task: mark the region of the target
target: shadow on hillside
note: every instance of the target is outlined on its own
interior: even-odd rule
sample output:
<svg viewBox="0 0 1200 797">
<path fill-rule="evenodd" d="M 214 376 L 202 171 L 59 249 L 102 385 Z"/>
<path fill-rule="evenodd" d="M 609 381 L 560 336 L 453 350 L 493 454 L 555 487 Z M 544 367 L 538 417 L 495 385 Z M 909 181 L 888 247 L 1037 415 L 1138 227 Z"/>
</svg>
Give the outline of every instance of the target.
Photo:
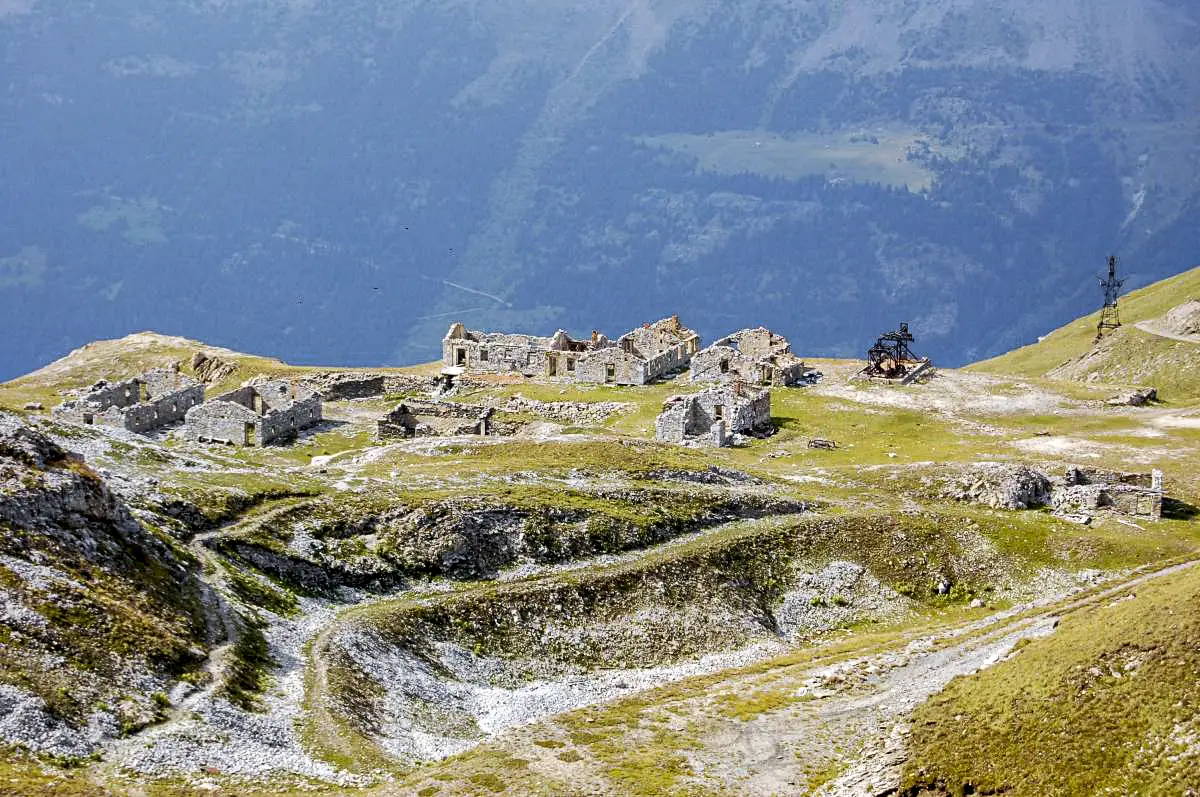
<svg viewBox="0 0 1200 797">
<path fill-rule="evenodd" d="M 1200 508 L 1176 499 L 1163 498 L 1162 516 L 1164 519 L 1181 520 L 1192 520 L 1200 516 Z"/>
</svg>

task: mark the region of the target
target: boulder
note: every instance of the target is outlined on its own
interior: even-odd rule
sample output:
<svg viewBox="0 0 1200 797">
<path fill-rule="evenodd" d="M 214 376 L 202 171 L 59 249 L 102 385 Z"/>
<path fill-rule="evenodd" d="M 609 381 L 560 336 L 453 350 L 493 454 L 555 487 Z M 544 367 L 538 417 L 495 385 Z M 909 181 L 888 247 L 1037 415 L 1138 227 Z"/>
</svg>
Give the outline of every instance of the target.
<svg viewBox="0 0 1200 797">
<path fill-rule="evenodd" d="M 984 505 L 998 509 L 1022 510 L 1046 505 L 1050 503 L 1052 495 L 1052 486 L 1048 476 L 1027 466 L 1004 463 L 983 462 L 973 465 L 949 479 L 942 492 L 943 497 Z"/>
<path fill-rule="evenodd" d="M 1161 325 L 1165 330 L 1178 335 L 1200 335 L 1200 300 L 1192 299 L 1169 311 L 1162 319 Z"/>
<path fill-rule="evenodd" d="M 1106 403 L 1111 406 L 1132 406 L 1137 407 L 1144 406 L 1150 403 L 1158 400 L 1156 387 L 1147 388 L 1129 391 L 1109 399 Z"/>
</svg>

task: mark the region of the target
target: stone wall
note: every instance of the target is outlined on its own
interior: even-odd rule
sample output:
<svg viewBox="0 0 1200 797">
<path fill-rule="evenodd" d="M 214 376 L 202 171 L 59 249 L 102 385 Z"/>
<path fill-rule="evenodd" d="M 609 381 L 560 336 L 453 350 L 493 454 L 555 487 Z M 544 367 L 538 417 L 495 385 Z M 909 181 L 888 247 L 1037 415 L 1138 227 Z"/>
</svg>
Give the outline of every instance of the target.
<svg viewBox="0 0 1200 797">
<path fill-rule="evenodd" d="M 694 402 L 689 401 L 682 397 L 675 397 L 666 403 L 662 411 L 657 417 L 655 423 L 656 439 L 663 442 L 684 443 L 687 436 L 688 430 L 696 427 L 693 421 L 693 412 Z"/>
<path fill-rule="evenodd" d="M 717 341 L 693 357 L 691 363 L 691 381 L 738 381 L 765 386 L 792 386 L 803 382 L 806 368 L 803 362 L 792 353 L 787 339 L 761 327 L 754 329 L 745 329 Z"/>
<path fill-rule="evenodd" d="M 227 394 L 188 410 L 185 421 L 185 437 L 201 442 L 217 442 L 236 445 L 251 445 L 257 443 L 257 431 L 260 415 L 240 403 L 226 399 Z"/>
<path fill-rule="evenodd" d="M 656 440 L 681 443 L 689 442 L 702 445 L 724 445 L 727 435 L 760 435 L 773 433 L 770 411 L 770 393 L 766 390 L 754 390 L 738 384 L 711 387 L 699 393 L 674 397 L 668 401 L 656 421 Z"/>
<path fill-rule="evenodd" d="M 634 352 L 648 360 L 679 346 L 683 347 L 678 355 L 685 362 L 700 349 L 699 335 L 681 324 L 676 315 L 666 319 L 634 329 L 622 336 L 618 343 L 632 348 Z"/>
<path fill-rule="evenodd" d="M 276 441 L 292 439 L 302 430 L 320 423 L 322 419 L 322 406 L 320 398 L 313 394 L 296 400 L 287 406 L 272 410 L 261 418 L 261 445 L 266 445 Z"/>
<path fill-rule="evenodd" d="M 128 408 L 124 412 L 124 427 L 132 432 L 143 433 L 167 424 L 176 423 L 184 420 L 187 412 L 193 407 L 201 405 L 205 402 L 205 388 L 201 383 Z"/>
<path fill-rule="evenodd" d="M 495 435 L 509 436 L 519 431 L 521 424 L 515 422 L 494 420 L 495 408 L 445 401 L 430 401 L 418 399 L 408 399 L 377 423 L 377 435 L 379 439 L 399 439 L 422 436 Z"/>
<path fill-rule="evenodd" d="M 123 428 L 136 433 L 143 433 L 183 419 L 190 408 L 204 402 L 205 392 L 203 385 L 173 369 L 156 369 L 131 379 L 115 383 L 100 382 L 75 400 L 66 402 L 55 409 L 53 414 L 87 424 L 95 423 Z"/>
<path fill-rule="evenodd" d="M 577 381 L 587 383 L 607 383 L 621 385 L 645 385 L 648 380 L 646 361 L 635 354 L 629 352 L 618 346 L 615 346 L 586 355 L 577 365 L 575 375 Z"/>
<path fill-rule="evenodd" d="M 1053 502 L 1056 511 L 1071 513 L 1105 510 L 1125 515 L 1155 520 L 1161 518 L 1164 492 L 1162 472 L 1157 470 L 1147 473 L 1133 473 L 1110 471 L 1101 469 L 1072 467 L 1067 470 L 1063 485 L 1054 491 Z"/>
<path fill-rule="evenodd" d="M 189 438 L 203 442 L 219 442 L 237 445 L 267 445 L 273 442 L 294 438 L 299 431 L 322 421 L 322 404 L 319 394 L 304 388 L 298 389 L 286 380 L 273 380 L 245 386 L 221 395 L 204 404 L 187 412 L 185 433 Z"/>
<path fill-rule="evenodd" d="M 612 343 L 604 336 L 594 332 L 591 340 L 579 341 L 571 338 L 561 329 L 552 337 L 499 333 L 488 333 L 466 329 L 460 322 L 452 325 L 443 341 L 443 367 L 459 367 L 474 373 L 507 374 L 517 373 L 527 376 L 541 376 L 555 378 L 569 378 L 573 375 L 575 363 L 587 352 L 610 347 Z"/>
</svg>

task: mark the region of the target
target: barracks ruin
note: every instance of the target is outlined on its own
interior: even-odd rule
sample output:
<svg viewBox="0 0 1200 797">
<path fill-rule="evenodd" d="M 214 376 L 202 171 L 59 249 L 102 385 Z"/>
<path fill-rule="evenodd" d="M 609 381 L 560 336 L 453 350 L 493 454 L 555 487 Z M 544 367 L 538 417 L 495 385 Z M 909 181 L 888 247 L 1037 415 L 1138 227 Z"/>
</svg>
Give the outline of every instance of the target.
<svg viewBox="0 0 1200 797">
<path fill-rule="evenodd" d="M 295 438 L 299 431 L 322 421 L 322 402 L 316 393 L 283 380 L 254 383 L 206 401 L 204 384 L 181 373 L 177 367 L 153 370 L 117 383 L 99 382 L 54 409 L 55 416 L 87 425 L 97 424 L 122 428 L 141 435 L 175 423 L 184 422 L 183 436 L 199 442 L 216 442 L 244 446 L 262 446 Z"/>
<path fill-rule="evenodd" d="M 699 393 L 671 397 L 656 423 L 656 439 L 691 445 L 726 445 L 740 435 L 762 436 L 771 432 L 769 387 L 802 385 L 809 373 L 803 361 L 793 354 L 787 339 L 762 327 L 738 331 L 701 350 L 699 335 L 673 316 L 635 329 L 614 340 L 596 331 L 586 340 L 576 340 L 560 329 L 551 337 L 481 332 L 467 329 L 461 322 L 452 324 L 443 340 L 443 372 L 450 376 L 461 374 L 508 374 L 593 384 L 645 385 L 691 368 L 691 381 L 717 383 Z M 396 418 L 386 422 L 390 435 L 397 426 L 412 427 L 413 420 Z"/>
</svg>

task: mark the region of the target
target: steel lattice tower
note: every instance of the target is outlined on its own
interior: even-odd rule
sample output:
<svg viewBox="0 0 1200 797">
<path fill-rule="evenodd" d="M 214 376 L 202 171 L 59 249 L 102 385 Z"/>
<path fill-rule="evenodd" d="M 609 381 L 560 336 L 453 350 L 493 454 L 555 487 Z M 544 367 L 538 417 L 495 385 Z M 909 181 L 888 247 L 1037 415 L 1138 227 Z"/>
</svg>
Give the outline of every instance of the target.
<svg viewBox="0 0 1200 797">
<path fill-rule="evenodd" d="M 1096 342 L 1100 340 L 1107 331 L 1115 330 L 1121 326 L 1118 307 L 1118 297 L 1125 280 L 1117 278 L 1118 257 L 1110 256 L 1108 260 L 1108 278 L 1099 278 L 1100 285 L 1104 290 L 1105 298 L 1097 328 Z"/>
</svg>

